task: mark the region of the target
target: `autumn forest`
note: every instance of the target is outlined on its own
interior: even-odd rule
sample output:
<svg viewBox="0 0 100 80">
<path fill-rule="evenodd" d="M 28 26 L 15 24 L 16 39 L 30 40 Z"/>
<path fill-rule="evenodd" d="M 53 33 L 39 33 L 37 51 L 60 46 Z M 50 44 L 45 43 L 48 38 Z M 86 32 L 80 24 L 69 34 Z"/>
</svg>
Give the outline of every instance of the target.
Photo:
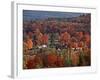
<svg viewBox="0 0 100 80">
<path fill-rule="evenodd" d="M 85 13 L 59 12 L 41 11 L 37 11 L 23 10 L 23 69 L 33 69 L 48 68 L 52 68 L 71 67 L 76 67 L 91 66 L 91 14 L 89 13 Z"/>
</svg>

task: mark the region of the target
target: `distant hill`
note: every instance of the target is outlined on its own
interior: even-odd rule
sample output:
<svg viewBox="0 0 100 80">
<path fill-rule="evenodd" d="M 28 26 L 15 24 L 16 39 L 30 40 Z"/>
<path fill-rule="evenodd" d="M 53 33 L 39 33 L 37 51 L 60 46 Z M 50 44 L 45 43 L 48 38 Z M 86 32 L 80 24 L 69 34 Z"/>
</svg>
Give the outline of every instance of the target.
<svg viewBox="0 0 100 80">
<path fill-rule="evenodd" d="M 90 23 L 91 19 L 91 15 L 89 14 L 85 15 L 81 15 L 77 17 L 67 18 L 50 18 L 44 19 L 42 20 L 49 21 L 55 20 L 58 21 L 62 21 L 67 22 L 65 21 L 69 22 L 73 22 L 84 23 Z"/>
</svg>

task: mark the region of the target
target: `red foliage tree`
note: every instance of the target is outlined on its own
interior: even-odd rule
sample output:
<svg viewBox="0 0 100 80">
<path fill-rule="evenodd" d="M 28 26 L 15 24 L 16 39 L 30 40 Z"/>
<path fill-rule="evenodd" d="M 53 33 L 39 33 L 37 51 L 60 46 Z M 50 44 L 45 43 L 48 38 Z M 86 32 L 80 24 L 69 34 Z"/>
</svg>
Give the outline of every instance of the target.
<svg viewBox="0 0 100 80">
<path fill-rule="evenodd" d="M 54 54 L 48 54 L 47 58 L 48 64 L 48 66 L 52 66 L 50 67 L 56 66 L 57 60 L 57 56 Z"/>
</svg>

